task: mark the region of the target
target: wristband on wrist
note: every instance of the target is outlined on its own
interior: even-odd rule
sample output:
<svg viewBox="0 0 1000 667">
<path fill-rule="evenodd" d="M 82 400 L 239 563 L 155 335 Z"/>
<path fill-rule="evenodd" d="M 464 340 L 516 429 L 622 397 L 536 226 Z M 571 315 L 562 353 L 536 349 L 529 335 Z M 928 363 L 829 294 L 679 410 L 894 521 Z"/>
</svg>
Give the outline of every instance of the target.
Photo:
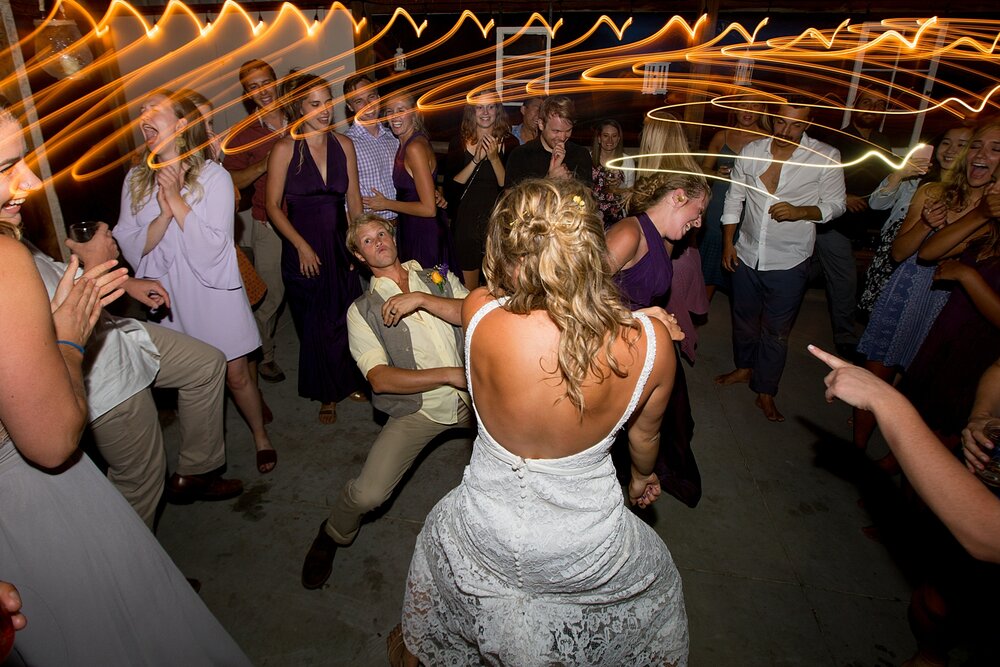
<svg viewBox="0 0 1000 667">
<path fill-rule="evenodd" d="M 57 344 L 66 346 L 71 347 L 77 350 L 81 355 L 85 355 L 85 349 L 82 345 L 66 340 L 57 340 Z"/>
</svg>

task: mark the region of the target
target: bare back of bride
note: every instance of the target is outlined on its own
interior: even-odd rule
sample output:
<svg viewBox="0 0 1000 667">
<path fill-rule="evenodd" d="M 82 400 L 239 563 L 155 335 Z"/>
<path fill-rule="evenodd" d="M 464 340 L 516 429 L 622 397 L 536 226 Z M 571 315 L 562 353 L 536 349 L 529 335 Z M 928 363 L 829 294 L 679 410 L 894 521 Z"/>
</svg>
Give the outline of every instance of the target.
<svg viewBox="0 0 1000 667">
<path fill-rule="evenodd" d="M 466 367 L 479 425 L 474 451 L 462 482 L 433 509 L 418 540 L 408 579 L 403 616 L 405 647 L 424 664 L 548 665 L 553 664 L 624 665 L 687 665 L 688 637 L 681 582 L 665 543 L 627 508 L 608 452 L 618 430 L 627 428 L 633 463 L 627 501 L 644 507 L 660 495 L 659 483 L 652 471 L 658 445 L 659 426 L 675 373 L 670 337 L 662 324 L 625 310 L 610 275 L 602 221 L 587 190 L 576 181 L 531 180 L 508 191 L 499 200 L 488 230 L 485 267 L 487 287 L 473 292 L 465 302 Z"/>
</svg>

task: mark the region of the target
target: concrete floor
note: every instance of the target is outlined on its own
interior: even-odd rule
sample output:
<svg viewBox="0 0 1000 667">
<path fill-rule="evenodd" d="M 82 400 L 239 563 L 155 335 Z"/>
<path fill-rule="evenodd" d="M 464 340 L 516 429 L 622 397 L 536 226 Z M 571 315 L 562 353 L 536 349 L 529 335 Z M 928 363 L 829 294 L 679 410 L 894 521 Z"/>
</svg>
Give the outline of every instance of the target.
<svg viewBox="0 0 1000 667">
<path fill-rule="evenodd" d="M 778 403 L 788 420 L 778 425 L 764 420 L 746 386 L 715 387 L 713 377 L 732 368 L 728 299 L 721 293 L 714 301 L 707 326 L 702 327 L 698 363 L 687 371 L 696 423 L 694 447 L 703 476 L 704 498 L 693 511 L 666 495 L 655 505 L 654 527 L 669 546 L 683 579 L 691 634 L 691 666 L 756 665 L 831 666 L 898 665 L 915 650 L 905 616 L 911 586 L 886 547 L 864 536 L 860 529 L 872 522 L 849 453 L 849 409 L 843 404 L 828 405 L 823 398 L 823 366 L 804 349 L 809 341 L 832 348 L 824 293 L 810 289 L 790 342 L 790 353 Z M 358 470 L 378 429 L 369 404 L 345 403 L 338 407 L 339 423 L 327 427 L 316 422 L 317 405 L 296 396 L 297 342 L 287 314 L 280 322 L 278 361 L 289 376 L 284 383 L 262 387 L 276 418 L 270 430 L 280 458 L 275 472 L 264 477 L 255 472 L 250 434 L 230 404 L 227 425 L 229 474 L 245 480 L 246 492 L 235 501 L 166 507 L 157 536 L 187 576 L 200 578 L 204 600 L 257 665 L 386 665 L 384 637 L 399 620 L 406 573 L 415 539 L 431 506 L 459 482 L 471 450 L 469 442 L 449 441 L 426 453 L 391 504 L 362 530 L 354 545 L 338 552 L 329 584 L 319 591 L 305 591 L 298 582 L 302 558 L 342 484 Z M 177 426 L 170 426 L 167 440 L 176 441 Z M 884 443 L 871 447 L 876 456 Z"/>
</svg>

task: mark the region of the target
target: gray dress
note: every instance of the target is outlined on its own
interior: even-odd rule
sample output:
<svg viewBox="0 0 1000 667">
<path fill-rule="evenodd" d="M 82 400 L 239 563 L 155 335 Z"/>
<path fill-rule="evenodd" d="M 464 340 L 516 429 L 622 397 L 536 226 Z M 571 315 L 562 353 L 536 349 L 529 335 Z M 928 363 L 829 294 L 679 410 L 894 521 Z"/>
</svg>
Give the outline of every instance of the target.
<svg viewBox="0 0 1000 667">
<path fill-rule="evenodd" d="M 148 665 L 222 666 L 251 665 L 249 660 L 207 608 L 135 512 L 85 455 L 55 475 L 28 464 L 8 438 L 0 438 L 0 579 L 14 584 L 20 593 L 28 626 L 16 635 L 12 662 L 42 667 L 74 665 L 110 667 Z"/>
</svg>

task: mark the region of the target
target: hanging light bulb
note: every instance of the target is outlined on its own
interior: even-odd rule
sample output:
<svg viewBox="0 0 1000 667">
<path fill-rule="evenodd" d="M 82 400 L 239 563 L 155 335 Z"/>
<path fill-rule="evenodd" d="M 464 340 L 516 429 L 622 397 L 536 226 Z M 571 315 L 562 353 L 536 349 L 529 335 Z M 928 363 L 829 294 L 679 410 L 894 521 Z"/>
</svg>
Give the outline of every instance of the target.
<svg viewBox="0 0 1000 667">
<path fill-rule="evenodd" d="M 60 18 L 48 20 L 40 19 L 33 21 L 36 27 L 43 26 L 35 36 L 34 43 L 36 58 L 47 61 L 42 69 L 58 80 L 79 78 L 86 75 L 86 69 L 93 61 L 93 55 L 87 45 L 81 42 L 82 36 L 76 22 L 66 18 L 64 7 L 60 5 Z M 44 15 L 45 11 L 44 0 L 39 0 L 39 12 Z"/>
</svg>

